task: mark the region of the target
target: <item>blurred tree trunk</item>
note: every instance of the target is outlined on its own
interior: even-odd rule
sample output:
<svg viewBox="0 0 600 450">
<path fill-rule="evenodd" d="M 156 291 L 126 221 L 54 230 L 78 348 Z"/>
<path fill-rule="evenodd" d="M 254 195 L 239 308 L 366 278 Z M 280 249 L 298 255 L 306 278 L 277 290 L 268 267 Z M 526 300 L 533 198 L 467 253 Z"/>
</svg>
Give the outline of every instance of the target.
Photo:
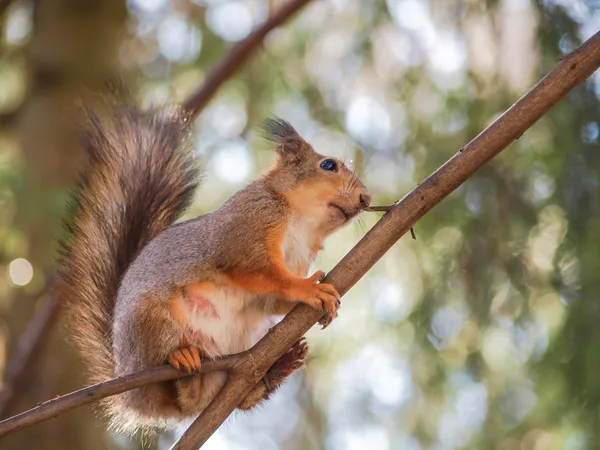
<svg viewBox="0 0 600 450">
<path fill-rule="evenodd" d="M 127 14 L 124 0 L 64 0 L 44 1 L 38 0 L 33 3 L 33 35 L 27 50 L 29 90 L 18 116 L 17 131 L 23 155 L 25 182 L 17 198 L 19 209 L 15 225 L 21 229 L 28 243 L 28 258 L 39 276 L 51 273 L 54 265 L 55 239 L 59 231 L 65 204 L 65 193 L 72 182 L 82 154 L 71 127 L 74 122 L 73 109 L 74 99 L 101 89 L 118 74 L 118 53 L 120 40 L 124 37 L 124 25 Z M 55 325 L 44 350 L 27 376 L 18 398 L 8 413 L 12 414 L 30 408 L 39 402 L 82 386 L 84 382 L 81 364 L 67 342 L 63 320 Z M 108 447 L 105 430 L 89 410 L 79 410 L 8 437 L 1 444 L 2 448 L 21 449 L 32 448 L 49 449 L 100 449 Z M 26 325 L 33 315 L 38 297 L 22 293 L 15 296 L 10 312 L 9 348 L 13 349 Z"/>
</svg>

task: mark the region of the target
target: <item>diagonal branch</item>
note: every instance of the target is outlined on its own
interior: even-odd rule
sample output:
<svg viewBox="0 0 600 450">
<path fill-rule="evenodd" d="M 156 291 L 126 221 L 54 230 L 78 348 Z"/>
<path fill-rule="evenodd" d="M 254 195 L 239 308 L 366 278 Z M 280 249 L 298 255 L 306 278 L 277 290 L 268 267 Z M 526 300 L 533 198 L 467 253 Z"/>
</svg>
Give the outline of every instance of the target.
<svg viewBox="0 0 600 450">
<path fill-rule="evenodd" d="M 189 112 L 192 118 L 196 117 L 205 107 L 209 100 L 215 93 L 248 59 L 270 31 L 281 25 L 311 0 L 291 0 L 254 31 L 245 39 L 230 49 L 220 62 L 212 69 L 201 87 L 183 104 L 183 108 Z M 20 340 L 15 354 L 8 364 L 0 393 L 0 418 L 9 409 L 19 390 L 19 382 L 31 367 L 54 322 L 59 305 L 55 294 L 47 290 L 34 317 Z M 0 0 L 0 15 L 7 6 L 11 0 Z"/>
<path fill-rule="evenodd" d="M 600 31 L 573 53 L 566 57 L 541 81 L 491 125 L 400 201 L 385 215 L 326 277 L 324 282 L 333 284 L 341 294 L 346 292 L 424 215 L 476 172 L 480 168 L 520 136 L 570 91 L 590 76 L 600 65 Z M 200 447 L 239 404 L 245 394 L 257 380 L 253 377 L 231 376 L 221 391 L 184 434 L 173 450 L 192 450 Z M 263 373 L 318 321 L 322 314 L 304 305 L 298 305 L 260 341 L 250 351 L 253 362 Z"/>
<path fill-rule="evenodd" d="M 150 384 L 191 376 L 168 365 L 148 369 L 84 388 L 45 402 L 27 411 L 0 422 L 0 437 L 4 436 L 55 417 L 61 414 L 84 405 L 95 402 L 101 399 Z M 247 355 L 243 352 L 238 354 L 226 356 L 215 360 L 203 360 L 201 369 L 194 374 L 206 373 L 212 371 L 226 371 L 231 369 Z"/>
</svg>

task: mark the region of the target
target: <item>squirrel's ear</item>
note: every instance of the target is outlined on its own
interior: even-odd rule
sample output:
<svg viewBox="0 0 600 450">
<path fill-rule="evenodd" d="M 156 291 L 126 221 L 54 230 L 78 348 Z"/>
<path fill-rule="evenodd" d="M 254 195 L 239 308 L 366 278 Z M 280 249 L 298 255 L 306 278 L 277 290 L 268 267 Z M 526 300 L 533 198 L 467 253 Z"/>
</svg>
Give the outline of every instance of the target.
<svg viewBox="0 0 600 450">
<path fill-rule="evenodd" d="M 262 123 L 262 129 L 264 133 L 264 137 L 271 142 L 276 144 L 275 150 L 278 154 L 285 162 L 298 163 L 302 161 L 309 153 L 313 151 L 311 146 L 305 141 L 300 136 L 290 123 L 280 118 L 274 116 L 273 118 L 265 119 Z"/>
</svg>

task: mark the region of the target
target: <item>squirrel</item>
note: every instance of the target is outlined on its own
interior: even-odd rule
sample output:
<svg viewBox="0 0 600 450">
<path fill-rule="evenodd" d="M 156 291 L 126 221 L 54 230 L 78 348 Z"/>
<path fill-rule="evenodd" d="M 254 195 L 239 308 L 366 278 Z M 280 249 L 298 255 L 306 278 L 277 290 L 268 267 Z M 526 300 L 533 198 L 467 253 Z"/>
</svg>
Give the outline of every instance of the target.
<svg viewBox="0 0 600 450">
<path fill-rule="evenodd" d="M 95 384 L 165 363 L 190 373 L 200 368 L 202 359 L 246 351 L 266 333 L 276 317 L 287 314 L 299 301 L 325 313 L 319 323 L 326 324 L 337 315 L 340 295 L 332 285 L 320 282 L 325 272 L 319 271 L 307 277 L 308 270 L 329 235 L 349 222 L 370 204 L 370 195 L 358 176 L 339 160 L 318 154 L 288 122 L 276 117 L 266 120 L 262 126 L 276 153 L 276 161 L 270 171 L 228 199 L 219 209 L 189 220 L 175 223 L 193 200 L 201 174 L 190 147 L 191 119 L 181 112 L 147 111 L 120 105 L 103 115 L 87 110 L 82 136 L 88 159 L 76 189 L 66 237 L 62 240 L 58 274 L 73 324 L 73 336 Z M 127 434 L 174 429 L 190 424 L 218 393 L 227 378 L 224 372 L 209 373 L 146 386 L 105 400 L 100 407 L 114 431 Z M 267 399 L 287 377 L 302 366 L 309 350 L 303 338 L 278 360 L 241 403 L 238 409 L 247 410 Z"/>
</svg>

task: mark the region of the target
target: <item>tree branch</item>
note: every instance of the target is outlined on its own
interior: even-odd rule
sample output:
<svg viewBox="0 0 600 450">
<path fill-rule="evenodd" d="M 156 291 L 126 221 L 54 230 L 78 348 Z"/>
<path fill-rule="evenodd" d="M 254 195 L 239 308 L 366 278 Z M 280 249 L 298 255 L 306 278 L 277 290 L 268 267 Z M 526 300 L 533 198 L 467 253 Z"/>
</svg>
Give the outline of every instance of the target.
<svg viewBox="0 0 600 450">
<path fill-rule="evenodd" d="M 311 0 L 292 0 L 271 16 L 267 21 L 254 31 L 244 40 L 231 48 L 227 54 L 210 72 L 201 87 L 183 104 L 183 108 L 189 112 L 192 118 L 196 117 L 204 108 L 210 99 L 221 86 L 236 72 L 262 42 L 269 31 L 281 25 Z M 36 314 L 28 326 L 27 330 L 21 338 L 14 356 L 10 361 L 4 377 L 2 389 L 0 393 L 0 418 L 9 409 L 18 391 L 18 382 L 31 366 L 51 327 L 57 314 L 58 302 L 53 294 L 46 293 Z M 11 0 L 0 0 L 0 13 L 9 4 Z M 12 116 L 0 117 L 0 126 L 3 119 L 8 121 Z"/>
<path fill-rule="evenodd" d="M 166 365 L 144 370 L 139 372 L 87 387 L 45 402 L 32 409 L 0 422 L 0 437 L 20 430 L 55 417 L 63 413 L 87 404 L 92 403 L 109 396 L 115 395 L 150 384 L 186 377 L 191 375 Z M 238 354 L 226 356 L 215 360 L 203 360 L 201 370 L 194 374 L 206 373 L 213 371 L 226 371 L 233 368 L 246 357 L 246 351 Z"/>
<path fill-rule="evenodd" d="M 204 108 L 210 99 L 223 82 L 229 79 L 237 70 L 252 54 L 271 30 L 281 25 L 304 6 L 312 0 L 291 0 L 274 13 L 268 20 L 255 30 L 244 40 L 231 48 L 227 56 L 220 61 L 209 73 L 201 88 L 194 93 L 183 105 L 184 109 L 192 113 L 194 117 Z"/>
<path fill-rule="evenodd" d="M 555 105 L 561 98 L 591 75 L 600 65 L 600 31 L 573 53 L 566 57 L 542 80 L 498 119 L 394 206 L 382 218 L 327 276 L 324 281 L 333 284 L 341 294 L 346 292 L 423 216 L 469 178 L 480 168 L 520 136 Z M 221 391 L 178 441 L 172 450 L 196 450 L 206 441 L 237 406 L 245 394 L 257 380 L 255 375 L 251 378 L 231 376 Z M 263 373 L 318 321 L 322 314 L 305 305 L 298 305 L 260 341 L 249 352 L 256 371 Z"/>
</svg>

